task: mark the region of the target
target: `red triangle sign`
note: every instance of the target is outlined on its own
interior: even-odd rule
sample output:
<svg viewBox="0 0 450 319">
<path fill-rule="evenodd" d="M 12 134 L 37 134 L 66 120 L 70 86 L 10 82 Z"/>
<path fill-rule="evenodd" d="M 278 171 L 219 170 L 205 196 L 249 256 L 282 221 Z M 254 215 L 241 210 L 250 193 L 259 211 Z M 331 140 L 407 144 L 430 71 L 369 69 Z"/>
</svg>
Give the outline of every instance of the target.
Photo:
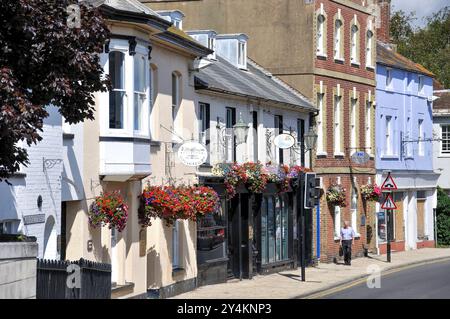
<svg viewBox="0 0 450 319">
<path fill-rule="evenodd" d="M 397 207 L 393 199 L 391 194 L 388 194 L 386 197 L 386 198 L 381 207 L 382 209 L 391 210 L 396 210 L 397 208 Z"/>
<path fill-rule="evenodd" d="M 389 172 L 386 178 L 381 187 L 381 190 L 397 190 L 397 186 L 394 181 L 390 173 Z"/>
</svg>

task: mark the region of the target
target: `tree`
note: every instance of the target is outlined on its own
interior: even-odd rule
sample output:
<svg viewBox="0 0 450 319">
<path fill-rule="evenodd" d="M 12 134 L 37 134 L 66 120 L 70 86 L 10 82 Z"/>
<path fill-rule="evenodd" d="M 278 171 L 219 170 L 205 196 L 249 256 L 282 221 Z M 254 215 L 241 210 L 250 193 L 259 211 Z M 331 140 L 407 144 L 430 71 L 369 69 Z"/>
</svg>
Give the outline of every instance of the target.
<svg viewBox="0 0 450 319">
<path fill-rule="evenodd" d="M 99 63 L 99 56 L 109 35 L 108 28 L 98 9 L 80 4 L 80 28 L 72 27 L 68 22 L 67 7 L 71 1 L 59 0 L 46 1 L 36 0 L 0 1 L 0 19 L 2 26 L 0 39 L 0 181 L 19 170 L 21 164 L 29 164 L 27 150 L 18 142 L 23 141 L 29 146 L 42 139 L 39 133 L 42 129 L 44 118 L 48 116 L 46 106 L 51 105 L 56 106 L 68 123 L 76 123 L 86 119 L 93 119 L 94 105 L 94 92 L 107 90 L 109 81 L 102 77 L 103 70 Z"/>
<path fill-rule="evenodd" d="M 393 40 L 397 45 L 399 53 L 417 63 L 421 64 L 435 74 L 438 81 L 440 81 L 446 88 L 450 87 L 450 7 L 446 7 L 426 18 L 426 27 L 414 29 L 411 22 L 415 19 L 414 14 L 406 15 L 403 11 L 398 11 L 393 14 L 391 18 L 391 25 L 390 30 Z"/>
<path fill-rule="evenodd" d="M 450 198 L 448 194 L 438 186 L 437 193 L 437 200 L 436 217 L 437 239 L 438 243 L 442 245 L 450 245 Z"/>
</svg>

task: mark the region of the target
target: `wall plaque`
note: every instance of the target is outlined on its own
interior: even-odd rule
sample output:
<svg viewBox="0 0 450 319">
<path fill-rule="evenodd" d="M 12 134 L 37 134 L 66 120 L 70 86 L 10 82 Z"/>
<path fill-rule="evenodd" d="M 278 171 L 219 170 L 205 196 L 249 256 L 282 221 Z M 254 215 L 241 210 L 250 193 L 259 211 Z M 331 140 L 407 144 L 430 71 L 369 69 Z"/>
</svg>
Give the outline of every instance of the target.
<svg viewBox="0 0 450 319">
<path fill-rule="evenodd" d="M 29 215 L 23 216 L 24 225 L 36 224 L 45 222 L 45 214 L 36 214 L 34 215 Z"/>
</svg>

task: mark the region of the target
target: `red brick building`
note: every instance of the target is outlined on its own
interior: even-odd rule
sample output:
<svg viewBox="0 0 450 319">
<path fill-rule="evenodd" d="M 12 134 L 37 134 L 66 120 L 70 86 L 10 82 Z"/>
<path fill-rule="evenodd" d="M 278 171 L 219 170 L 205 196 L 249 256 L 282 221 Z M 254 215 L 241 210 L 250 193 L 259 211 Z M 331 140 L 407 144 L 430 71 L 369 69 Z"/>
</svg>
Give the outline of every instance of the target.
<svg viewBox="0 0 450 319">
<path fill-rule="evenodd" d="M 361 186 L 375 181 L 374 147 L 375 109 L 376 20 L 375 16 L 380 0 L 224 0 L 161 1 L 156 0 L 140 0 L 155 10 L 179 10 L 184 13 L 183 26 L 184 30 L 214 30 L 220 33 L 244 33 L 249 36 L 248 51 L 252 59 L 317 103 L 320 112 L 315 118 L 315 128 L 319 136 L 317 148 L 312 157 L 314 170 L 321 176 L 323 193 L 320 206 L 310 218 L 311 255 L 329 263 L 338 257 L 339 246 L 338 231 L 346 219 L 350 222 L 358 234 L 353 251 L 355 255 L 363 255 L 364 248 L 373 247 L 375 206 L 371 203 L 363 203 L 360 192 Z M 326 202 L 326 193 L 331 184 L 339 184 L 346 189 L 346 207 L 336 207 Z M 360 165 L 351 160 L 351 155 L 358 151 Z"/>
</svg>

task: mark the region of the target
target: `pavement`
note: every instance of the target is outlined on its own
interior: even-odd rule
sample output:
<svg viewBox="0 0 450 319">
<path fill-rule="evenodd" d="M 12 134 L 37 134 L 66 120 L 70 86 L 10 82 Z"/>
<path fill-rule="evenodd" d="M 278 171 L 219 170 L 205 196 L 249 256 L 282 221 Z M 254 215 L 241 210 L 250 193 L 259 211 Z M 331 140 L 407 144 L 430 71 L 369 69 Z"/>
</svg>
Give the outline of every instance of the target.
<svg viewBox="0 0 450 319">
<path fill-rule="evenodd" d="M 450 259 L 450 248 L 425 248 L 423 249 L 392 253 L 392 260 L 390 264 L 386 260 L 386 255 L 370 255 L 352 260 L 352 266 L 346 266 L 342 264 L 322 263 L 315 267 L 306 268 L 306 282 L 301 282 L 300 269 L 285 271 L 268 275 L 259 275 L 250 280 L 233 280 L 222 284 L 203 286 L 189 292 L 175 296 L 174 299 L 284 299 L 307 298 L 320 298 L 321 294 L 332 289 L 340 288 L 367 277 L 376 269 L 385 272 L 405 267 Z"/>
<path fill-rule="evenodd" d="M 367 287 L 366 280 L 361 280 L 362 282 L 342 290 L 323 295 L 319 298 L 328 299 L 450 299 L 450 260 L 437 261 L 418 266 L 411 267 L 397 271 L 389 272 L 385 273 L 380 277 L 379 284 L 374 290 Z"/>
</svg>

